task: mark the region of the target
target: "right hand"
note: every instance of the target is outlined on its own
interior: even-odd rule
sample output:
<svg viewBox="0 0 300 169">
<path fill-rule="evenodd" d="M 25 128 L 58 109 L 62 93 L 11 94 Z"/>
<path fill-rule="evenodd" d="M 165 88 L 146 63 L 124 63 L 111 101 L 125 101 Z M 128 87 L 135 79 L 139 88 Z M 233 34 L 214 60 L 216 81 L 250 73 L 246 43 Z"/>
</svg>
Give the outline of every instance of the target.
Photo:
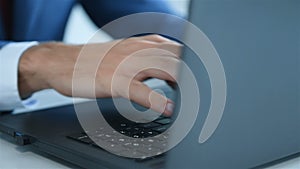
<svg viewBox="0 0 300 169">
<path fill-rule="evenodd" d="M 94 71 L 89 69 L 94 61 L 102 60 L 101 64 L 98 69 L 95 77 L 96 87 L 95 94 L 97 98 L 110 97 L 123 97 L 131 100 L 141 105 L 167 115 L 171 115 L 174 106 L 172 101 L 168 99 L 164 96 L 154 91 L 142 83 L 145 79 L 152 78 L 157 78 L 171 82 L 175 82 L 176 73 L 179 62 L 179 57 L 181 45 L 177 43 L 157 35 L 148 35 L 150 36 L 136 37 L 104 43 L 81 45 L 68 45 L 61 43 L 45 43 L 32 47 L 25 51 L 20 61 L 19 68 L 19 89 L 21 97 L 25 97 L 39 90 L 53 88 L 62 94 L 67 96 L 92 98 L 93 96 L 84 88 L 80 88 L 76 95 L 73 95 L 72 88 L 73 73 L 76 68 L 76 76 L 82 79 L 83 82 L 85 78 L 90 78 Z M 167 55 L 166 52 L 159 53 L 157 52 L 134 56 L 132 54 L 141 50 L 155 48 L 165 50 L 172 54 Z M 121 72 L 114 77 L 118 85 L 112 85 L 112 78 L 116 70 L 120 63 L 132 55 L 131 59 L 123 68 Z M 81 63 L 81 67 L 75 67 L 75 64 L 83 47 L 86 52 L 81 53 L 85 56 L 80 56 Z M 148 64 L 167 70 L 170 74 L 158 69 L 147 69 Z M 145 66 L 145 70 L 140 72 L 132 79 L 133 76 L 136 72 Z M 129 84 L 129 96 L 127 93 L 128 86 L 123 84 Z M 110 49 L 106 55 L 103 53 Z"/>
</svg>

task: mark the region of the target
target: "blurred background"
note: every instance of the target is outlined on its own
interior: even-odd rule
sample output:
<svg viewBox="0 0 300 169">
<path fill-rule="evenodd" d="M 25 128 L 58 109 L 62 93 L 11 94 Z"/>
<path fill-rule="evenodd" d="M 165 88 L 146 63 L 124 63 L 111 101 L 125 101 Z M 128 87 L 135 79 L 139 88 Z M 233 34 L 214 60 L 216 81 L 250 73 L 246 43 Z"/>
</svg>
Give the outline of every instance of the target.
<svg viewBox="0 0 300 169">
<path fill-rule="evenodd" d="M 69 21 L 67 25 L 66 32 L 64 40 L 64 42 L 69 43 L 74 43 L 78 44 L 87 42 L 95 33 L 98 29 L 98 28 L 90 19 L 85 12 L 81 5 L 76 5 L 73 10 L 69 19 Z M 189 0 L 165 0 L 169 2 L 171 6 L 175 9 L 183 16 L 187 16 L 188 12 L 188 10 Z M 98 42 L 102 42 L 107 41 L 112 39 L 108 36 L 108 35 L 103 32 L 99 32 L 96 36 Z M 160 0 L 155 0 L 158 1 Z"/>
<path fill-rule="evenodd" d="M 87 43 L 92 36 L 96 36 L 94 37 L 97 42 L 105 42 L 113 39 L 103 31 L 98 31 L 99 28 L 92 22 L 80 4 L 74 5 L 74 7 L 69 18 L 66 29 L 64 39 L 63 41 L 66 43 L 75 44 L 82 44 Z M 33 97 L 38 102 L 34 106 L 30 106 L 27 108 L 16 109 L 13 113 L 20 113 L 25 112 L 30 110 L 34 110 L 41 109 L 63 105 L 72 103 L 73 99 L 63 96 L 53 90 L 44 90 L 34 94 Z M 170 5 L 179 12 L 182 16 L 187 16 L 188 12 L 189 0 L 165 0 L 170 3 Z M 163 82 L 158 80 L 152 80 L 147 84 L 153 86 L 157 86 L 162 85 Z M 82 99 L 76 98 L 74 101 L 79 102 L 86 101 L 86 99 Z"/>
</svg>

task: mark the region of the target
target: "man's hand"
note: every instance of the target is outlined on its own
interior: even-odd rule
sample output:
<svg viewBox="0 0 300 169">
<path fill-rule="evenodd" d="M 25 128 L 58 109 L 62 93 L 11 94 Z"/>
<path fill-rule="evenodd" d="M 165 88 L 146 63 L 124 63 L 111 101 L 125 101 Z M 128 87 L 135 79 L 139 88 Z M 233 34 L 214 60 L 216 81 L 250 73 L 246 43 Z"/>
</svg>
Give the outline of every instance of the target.
<svg viewBox="0 0 300 169">
<path fill-rule="evenodd" d="M 118 40 L 106 43 L 82 45 L 67 45 L 60 43 L 46 43 L 32 47 L 25 51 L 20 61 L 19 68 L 19 89 L 21 97 L 25 98 L 37 91 L 51 88 L 56 90 L 62 94 L 67 96 L 93 98 L 95 95 L 97 98 L 110 97 L 124 97 L 129 99 L 144 106 L 169 116 L 172 113 L 173 103 L 164 96 L 152 90 L 142 83 L 145 79 L 152 78 L 157 78 L 171 82 L 175 82 L 176 73 L 179 62 L 180 45 L 177 43 L 157 35 L 150 35 L 148 36 L 131 38 L 122 40 Z M 95 94 L 94 96 L 84 88 L 78 88 L 75 96 L 72 91 L 73 74 L 75 70 L 77 80 L 82 82 L 89 81 L 92 76 L 95 81 Z M 96 72 L 90 68 L 96 61 L 101 61 Z M 147 68 L 147 65 L 156 65 L 157 68 L 162 68 L 170 73 L 157 69 Z M 116 68 L 124 62 L 125 64 L 117 71 L 121 72 L 114 75 Z M 154 50 L 153 54 L 150 50 L 146 51 L 147 49 L 158 49 L 167 51 L 169 52 L 156 52 L 160 50 Z M 80 61 L 80 66 L 76 66 L 76 61 Z M 125 61 L 130 57 L 130 62 Z M 146 50 L 140 54 L 134 54 Z M 129 86 L 124 85 L 129 83 Z M 141 72 L 140 70 L 145 67 Z"/>
</svg>

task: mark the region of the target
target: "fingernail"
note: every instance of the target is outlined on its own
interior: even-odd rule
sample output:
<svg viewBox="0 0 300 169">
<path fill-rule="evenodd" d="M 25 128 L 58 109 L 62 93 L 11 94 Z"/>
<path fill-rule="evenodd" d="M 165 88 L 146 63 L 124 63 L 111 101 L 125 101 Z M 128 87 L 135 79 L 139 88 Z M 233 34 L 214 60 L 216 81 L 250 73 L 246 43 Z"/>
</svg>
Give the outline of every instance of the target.
<svg viewBox="0 0 300 169">
<path fill-rule="evenodd" d="M 167 115 L 171 115 L 173 112 L 174 108 L 174 104 L 169 102 L 166 104 L 166 105 L 164 114 Z"/>
</svg>

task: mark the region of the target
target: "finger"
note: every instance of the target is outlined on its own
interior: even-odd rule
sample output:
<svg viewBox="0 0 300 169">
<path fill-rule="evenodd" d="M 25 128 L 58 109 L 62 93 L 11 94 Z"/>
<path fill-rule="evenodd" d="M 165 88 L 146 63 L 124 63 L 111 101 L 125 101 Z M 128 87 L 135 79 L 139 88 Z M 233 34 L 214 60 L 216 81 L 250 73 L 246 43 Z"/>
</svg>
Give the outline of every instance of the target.
<svg viewBox="0 0 300 169">
<path fill-rule="evenodd" d="M 143 81 L 146 79 L 153 78 L 157 78 L 163 80 L 174 82 L 176 81 L 177 74 L 179 65 L 180 64 L 180 60 L 176 58 L 165 56 L 159 56 L 155 55 L 157 56 L 142 57 L 144 58 L 138 57 L 134 57 L 130 58 L 133 59 L 130 61 L 128 60 L 122 64 L 122 68 L 120 68 L 120 72 L 124 72 L 129 69 L 127 68 L 130 67 L 134 68 L 132 70 L 133 74 L 138 73 L 133 77 L 129 76 L 132 74 L 126 77 L 130 78 L 135 79 L 139 81 Z M 132 63 L 138 63 L 133 67 L 132 67 Z"/>
<path fill-rule="evenodd" d="M 140 37 L 141 39 L 153 42 L 160 43 L 167 43 L 172 44 L 178 46 L 182 46 L 181 44 L 175 41 L 162 36 L 161 35 L 153 34 L 154 35 L 149 35 Z"/>
<path fill-rule="evenodd" d="M 150 78 L 155 78 L 168 81 L 173 83 L 176 82 L 176 71 L 173 71 L 172 75 L 167 72 L 164 71 L 159 69 L 151 68 L 149 69 L 147 69 L 141 72 L 137 75 L 135 79 L 139 81 L 143 81 Z"/>
<path fill-rule="evenodd" d="M 174 43 L 163 43 L 159 45 L 159 48 L 165 50 L 166 50 L 172 53 L 173 54 L 175 55 L 171 55 L 177 58 L 180 58 L 182 49 L 182 45 Z"/>
<path fill-rule="evenodd" d="M 174 103 L 170 100 L 164 96 L 154 91 L 150 88 L 141 82 L 133 80 L 131 84 L 130 85 L 129 95 L 128 99 L 129 99 L 147 108 L 149 108 L 157 112 L 161 113 L 166 116 L 170 116 L 173 113 Z"/>
<path fill-rule="evenodd" d="M 158 48 L 167 50 L 177 55 L 178 56 L 180 55 L 181 51 L 182 45 L 176 42 L 161 36 L 157 35 L 148 35 L 150 36 L 145 36 L 140 39 L 149 41 L 148 43 L 154 44 L 152 43 L 155 42 Z"/>
<path fill-rule="evenodd" d="M 178 44 L 168 43 L 158 43 L 146 41 L 142 41 L 140 42 L 141 46 L 139 46 L 138 50 L 143 50 L 143 51 L 139 53 L 139 55 L 150 56 L 148 55 L 157 56 L 169 56 L 177 58 L 180 58 L 181 53 L 182 45 Z M 144 50 L 145 49 L 150 49 L 148 50 Z"/>
<path fill-rule="evenodd" d="M 160 43 L 167 42 L 173 42 L 171 40 L 159 35 L 155 34 L 151 35 L 148 35 L 139 37 L 142 38 L 140 39 L 151 41 Z"/>
</svg>

